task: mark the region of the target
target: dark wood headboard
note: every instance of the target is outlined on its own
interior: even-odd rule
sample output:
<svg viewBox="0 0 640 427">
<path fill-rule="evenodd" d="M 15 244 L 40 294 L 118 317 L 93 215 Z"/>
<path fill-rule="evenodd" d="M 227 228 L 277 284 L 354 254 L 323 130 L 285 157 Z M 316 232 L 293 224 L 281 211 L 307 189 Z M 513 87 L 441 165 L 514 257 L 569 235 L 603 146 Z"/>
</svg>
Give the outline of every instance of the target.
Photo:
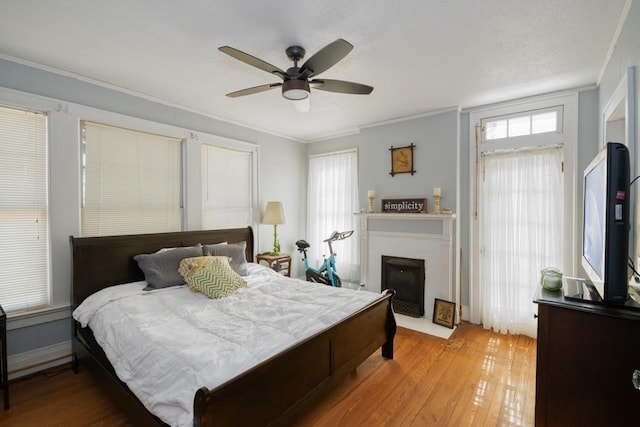
<svg viewBox="0 0 640 427">
<path fill-rule="evenodd" d="M 71 235 L 70 239 L 72 254 L 72 288 L 73 308 L 77 307 L 86 297 L 106 287 L 135 281 L 144 280 L 144 276 L 133 257 L 139 254 L 153 253 L 162 248 L 172 247 L 191 246 L 199 243 L 204 244 L 210 244 L 223 242 L 234 243 L 247 241 L 246 256 L 248 261 L 253 262 L 254 246 L 254 239 L 251 227 L 246 228 L 179 232 L 80 238 Z"/>
</svg>

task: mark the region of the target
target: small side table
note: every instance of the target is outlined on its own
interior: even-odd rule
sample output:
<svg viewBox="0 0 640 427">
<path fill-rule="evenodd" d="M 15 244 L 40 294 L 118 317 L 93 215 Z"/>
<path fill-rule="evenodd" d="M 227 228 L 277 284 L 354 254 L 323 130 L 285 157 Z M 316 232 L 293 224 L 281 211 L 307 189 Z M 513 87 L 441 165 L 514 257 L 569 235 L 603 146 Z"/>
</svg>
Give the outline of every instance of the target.
<svg viewBox="0 0 640 427">
<path fill-rule="evenodd" d="M 291 255 L 282 253 L 279 255 L 272 255 L 268 252 L 266 253 L 261 253 L 256 256 L 256 261 L 258 264 L 262 261 L 265 261 L 270 268 L 279 273 L 288 277 L 290 277 L 291 273 Z"/>
<path fill-rule="evenodd" d="M 0 340 L 2 341 L 1 346 L 1 355 L 0 368 L 4 402 L 4 410 L 9 410 L 9 391 L 8 376 L 7 353 L 7 346 L 6 335 L 7 325 L 6 314 L 1 305 L 0 307 Z"/>
</svg>

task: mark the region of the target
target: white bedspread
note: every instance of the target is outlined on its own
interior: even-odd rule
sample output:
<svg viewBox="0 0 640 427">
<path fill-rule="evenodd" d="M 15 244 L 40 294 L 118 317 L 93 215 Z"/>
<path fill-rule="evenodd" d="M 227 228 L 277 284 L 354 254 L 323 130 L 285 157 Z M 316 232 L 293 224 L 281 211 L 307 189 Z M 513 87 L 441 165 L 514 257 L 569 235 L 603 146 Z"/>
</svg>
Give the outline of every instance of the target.
<svg viewBox="0 0 640 427">
<path fill-rule="evenodd" d="M 192 426 L 193 398 L 196 390 L 203 386 L 212 389 L 272 356 L 345 318 L 352 313 L 380 298 L 380 294 L 341 288 L 334 288 L 284 277 L 263 266 L 250 264 L 250 275 L 245 278 L 249 286 L 223 299 L 213 301 L 200 293 L 192 293 L 184 286 L 151 291 L 142 291 L 146 281 L 110 287 L 90 296 L 74 311 L 73 316 L 84 326 L 90 326 L 121 380 L 125 382 L 147 408 L 165 422 L 173 426 Z"/>
</svg>

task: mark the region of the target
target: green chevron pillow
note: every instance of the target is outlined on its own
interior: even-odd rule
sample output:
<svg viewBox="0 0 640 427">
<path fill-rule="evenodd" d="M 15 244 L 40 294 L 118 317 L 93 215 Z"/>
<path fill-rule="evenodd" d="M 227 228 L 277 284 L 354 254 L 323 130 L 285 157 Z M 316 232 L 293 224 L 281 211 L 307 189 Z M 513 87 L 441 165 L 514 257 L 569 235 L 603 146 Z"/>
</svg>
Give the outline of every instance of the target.
<svg viewBox="0 0 640 427">
<path fill-rule="evenodd" d="M 239 274 L 233 271 L 226 258 L 221 258 L 215 257 L 209 266 L 198 271 L 191 275 L 188 275 L 186 279 L 188 285 L 199 290 L 210 298 L 215 299 L 223 298 L 238 290 L 240 288 L 248 286 Z"/>
<path fill-rule="evenodd" d="M 199 290 L 193 286 L 189 285 L 189 277 L 204 269 L 208 267 L 213 263 L 215 258 L 224 258 L 224 261 L 228 261 L 229 266 L 233 269 L 231 265 L 231 260 L 227 257 L 201 256 L 188 258 L 183 259 L 180 263 L 178 271 L 183 278 L 184 278 L 184 282 L 188 284 L 189 289 L 194 292 L 199 292 Z"/>
</svg>

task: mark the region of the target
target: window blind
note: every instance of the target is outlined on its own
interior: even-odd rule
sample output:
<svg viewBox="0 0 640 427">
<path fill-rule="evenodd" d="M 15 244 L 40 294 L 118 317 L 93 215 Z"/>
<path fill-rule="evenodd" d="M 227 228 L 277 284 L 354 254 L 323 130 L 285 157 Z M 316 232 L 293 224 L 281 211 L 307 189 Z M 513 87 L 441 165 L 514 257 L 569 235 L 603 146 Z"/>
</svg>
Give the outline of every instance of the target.
<svg viewBox="0 0 640 427">
<path fill-rule="evenodd" d="M 202 145 L 203 197 L 203 225 L 204 229 L 213 228 L 226 228 L 245 227 L 252 224 L 252 152 L 208 145 Z"/>
<path fill-rule="evenodd" d="M 2 274 L 0 274 L 0 303 L 7 312 L 12 312 L 39 309 L 49 305 L 49 272 L 47 200 L 47 118 L 43 113 L 0 107 L 0 257 L 2 264 Z"/>
<path fill-rule="evenodd" d="M 182 222 L 182 145 L 179 139 L 85 121 L 82 123 L 83 151 L 83 168 L 82 236 L 96 236 L 180 231 Z"/>
</svg>

